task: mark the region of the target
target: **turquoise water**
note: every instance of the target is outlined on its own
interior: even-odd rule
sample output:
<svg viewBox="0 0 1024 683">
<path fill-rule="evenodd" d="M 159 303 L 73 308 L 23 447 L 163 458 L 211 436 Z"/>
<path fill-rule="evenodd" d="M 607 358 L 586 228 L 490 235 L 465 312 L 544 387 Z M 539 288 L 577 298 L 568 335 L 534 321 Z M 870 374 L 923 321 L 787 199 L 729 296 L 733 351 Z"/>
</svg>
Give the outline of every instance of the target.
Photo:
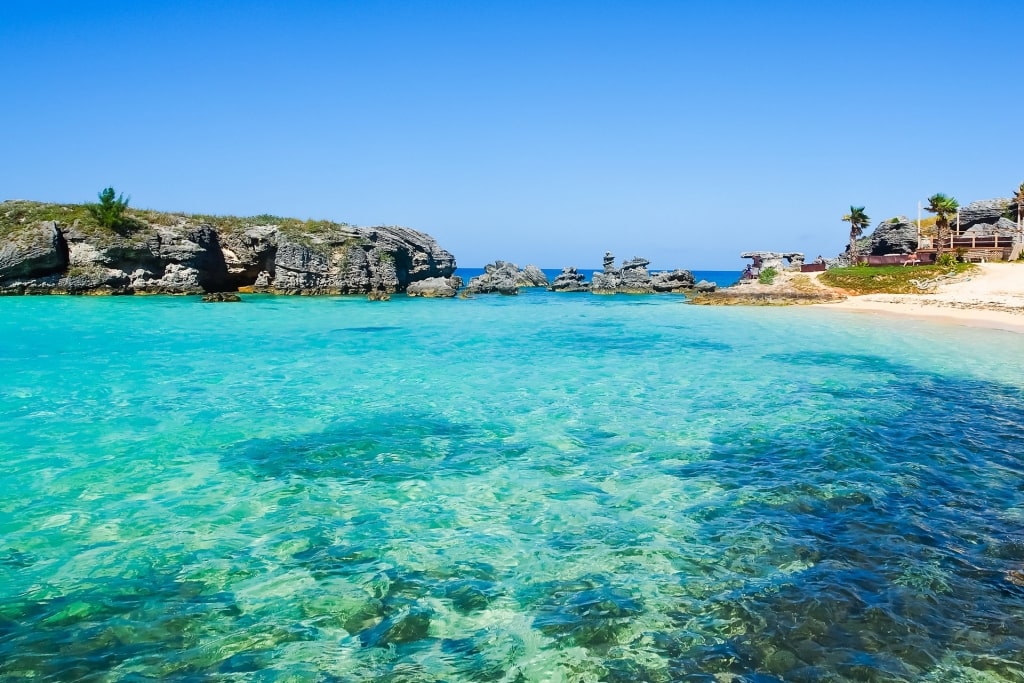
<svg viewBox="0 0 1024 683">
<path fill-rule="evenodd" d="M 47 681 L 1024 681 L 1024 589 L 1007 578 L 1024 567 L 1023 336 L 817 310 L 689 307 L 676 298 L 527 293 L 462 300 L 250 297 L 243 304 L 205 305 L 192 298 L 3 298 L 0 309 L 0 679 Z"/>
</svg>

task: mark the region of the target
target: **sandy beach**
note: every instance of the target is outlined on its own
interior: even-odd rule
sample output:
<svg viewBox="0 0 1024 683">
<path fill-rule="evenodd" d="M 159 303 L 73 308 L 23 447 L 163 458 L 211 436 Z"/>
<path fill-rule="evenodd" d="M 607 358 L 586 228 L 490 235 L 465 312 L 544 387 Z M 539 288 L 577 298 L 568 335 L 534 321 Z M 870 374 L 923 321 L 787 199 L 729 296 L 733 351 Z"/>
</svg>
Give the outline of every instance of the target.
<svg viewBox="0 0 1024 683">
<path fill-rule="evenodd" d="M 1024 333 L 1024 264 L 1010 263 L 984 263 L 955 281 L 938 286 L 933 292 L 918 294 L 873 294 L 853 296 L 841 302 L 817 304 L 822 307 L 868 314 L 926 319 L 967 326 L 988 328 Z"/>
</svg>

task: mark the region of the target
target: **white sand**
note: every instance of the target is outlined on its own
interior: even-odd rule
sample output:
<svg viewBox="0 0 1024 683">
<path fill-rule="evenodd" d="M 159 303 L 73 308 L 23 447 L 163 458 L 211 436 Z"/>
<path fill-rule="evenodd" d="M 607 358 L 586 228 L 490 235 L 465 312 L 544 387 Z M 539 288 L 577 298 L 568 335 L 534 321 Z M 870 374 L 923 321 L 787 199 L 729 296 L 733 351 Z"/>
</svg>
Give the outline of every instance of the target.
<svg viewBox="0 0 1024 683">
<path fill-rule="evenodd" d="M 1012 263 L 985 263 L 958 281 L 940 285 L 933 293 L 911 294 L 876 294 L 853 296 L 842 302 L 818 305 L 822 307 L 870 314 L 928 319 L 961 325 L 1006 330 L 1024 334 L 1024 264 Z"/>
</svg>

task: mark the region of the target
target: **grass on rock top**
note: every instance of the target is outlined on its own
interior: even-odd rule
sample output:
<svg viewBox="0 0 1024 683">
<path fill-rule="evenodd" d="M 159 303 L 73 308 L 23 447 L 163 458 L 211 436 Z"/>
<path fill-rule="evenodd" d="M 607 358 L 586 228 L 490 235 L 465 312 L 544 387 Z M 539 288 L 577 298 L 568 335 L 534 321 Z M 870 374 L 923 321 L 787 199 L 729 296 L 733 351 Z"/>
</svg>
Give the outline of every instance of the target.
<svg viewBox="0 0 1024 683">
<path fill-rule="evenodd" d="M 921 294 L 923 290 L 918 285 L 945 275 L 965 273 L 975 268 L 973 264 L 959 263 L 952 267 L 933 265 L 909 266 L 883 266 L 879 267 L 859 266 L 831 269 L 821 274 L 820 283 L 845 290 L 851 294 L 891 293 L 896 294 Z"/>
<path fill-rule="evenodd" d="M 274 216 L 265 214 L 249 217 L 223 216 L 156 211 L 129 207 L 125 212 L 125 217 L 136 222 L 142 230 L 150 226 L 173 226 L 181 223 L 210 224 L 219 232 L 226 233 L 239 232 L 256 225 L 276 225 L 281 233 L 301 243 L 305 243 L 321 235 L 333 238 L 342 237 L 348 241 L 356 236 L 352 225 L 325 220 L 304 220 Z M 58 204 L 19 200 L 11 200 L 0 203 L 0 238 L 14 234 L 26 226 L 45 221 L 56 221 L 65 226 L 77 223 L 77 228 L 87 234 L 107 234 L 114 236 L 114 232 L 99 225 L 89 211 L 86 204 Z"/>
</svg>

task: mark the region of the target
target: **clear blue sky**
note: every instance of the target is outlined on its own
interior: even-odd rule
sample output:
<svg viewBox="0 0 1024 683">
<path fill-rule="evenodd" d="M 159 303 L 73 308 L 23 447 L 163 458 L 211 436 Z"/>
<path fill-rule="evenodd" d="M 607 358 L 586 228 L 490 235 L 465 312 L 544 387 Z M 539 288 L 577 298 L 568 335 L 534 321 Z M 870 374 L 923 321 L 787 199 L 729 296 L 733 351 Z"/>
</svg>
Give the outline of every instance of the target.
<svg viewBox="0 0 1024 683">
<path fill-rule="evenodd" d="M 3 131 L 0 197 L 66 202 L 91 200 L 108 183 L 132 197 L 132 206 L 200 213 L 271 214 L 340 220 L 360 225 L 401 224 L 431 233 L 467 267 L 501 258 L 548 267 L 599 267 L 606 248 L 623 257 L 644 255 L 658 268 L 740 269 L 742 249 L 778 249 L 835 255 L 846 242 L 846 224 L 839 220 L 851 203 L 864 204 L 873 220 L 915 213 L 917 201 L 941 190 L 965 202 L 1007 194 L 1024 179 L 1024 90 L 1021 85 L 1024 7 L 1019 1 L 964 2 L 315 2 L 4 0 L 0 4 L 0 122 Z"/>
</svg>

